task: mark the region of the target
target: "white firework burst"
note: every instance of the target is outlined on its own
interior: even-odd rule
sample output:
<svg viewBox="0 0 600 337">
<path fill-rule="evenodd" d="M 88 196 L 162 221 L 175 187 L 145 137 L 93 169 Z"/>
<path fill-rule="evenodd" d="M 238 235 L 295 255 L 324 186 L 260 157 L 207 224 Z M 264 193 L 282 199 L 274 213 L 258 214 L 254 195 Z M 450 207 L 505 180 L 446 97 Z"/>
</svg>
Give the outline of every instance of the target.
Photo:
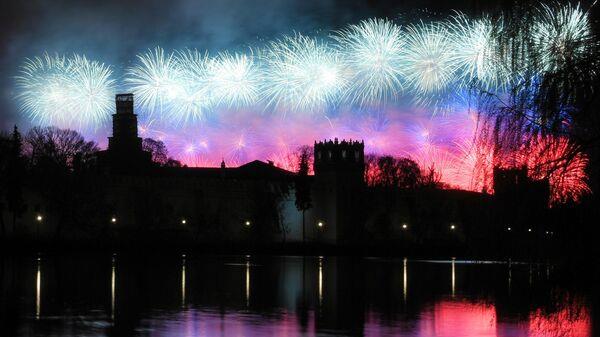
<svg viewBox="0 0 600 337">
<path fill-rule="evenodd" d="M 115 90 L 115 85 L 110 67 L 96 61 L 90 60 L 84 56 L 76 55 L 69 57 L 55 55 L 51 56 L 46 52 L 43 56 L 27 59 L 21 67 L 20 73 L 16 78 L 17 89 L 18 93 L 16 97 L 20 104 L 21 110 L 28 114 L 33 122 L 42 125 L 49 125 L 86 130 L 95 129 L 108 120 L 112 109 L 112 101 Z"/>
<path fill-rule="evenodd" d="M 216 101 L 230 107 L 249 106 L 257 102 L 260 84 L 260 74 L 252 56 L 240 54 L 221 53 L 216 59 L 212 60 L 208 63 L 208 74 L 211 90 Z"/>
<path fill-rule="evenodd" d="M 443 94 L 449 87 L 452 82 L 456 67 L 456 63 L 453 59 L 453 48 L 446 25 L 439 23 L 435 23 L 427 24 L 422 23 L 409 26 L 407 30 L 408 34 L 407 36 L 406 51 L 404 54 L 404 62 L 406 66 L 406 79 L 418 101 L 422 101 L 427 100 L 427 96 Z"/>
<path fill-rule="evenodd" d="M 313 112 L 320 111 L 328 105 L 336 102 L 339 95 L 345 86 L 345 80 L 343 76 L 341 64 L 338 53 L 331 49 L 324 42 L 298 34 L 294 36 L 287 36 L 270 44 L 263 56 L 265 65 L 264 92 L 263 100 L 268 105 L 291 110 L 297 112 Z"/>
<path fill-rule="evenodd" d="M 539 53 L 542 71 L 553 71 L 560 67 L 562 63 L 569 59 L 575 59 L 585 53 L 588 49 L 592 39 L 592 35 L 589 21 L 588 14 L 581 9 L 579 5 L 573 6 L 569 4 L 561 7 L 551 6 L 543 4 L 540 10 L 537 18 L 533 26 L 533 40 L 535 48 L 535 52 Z"/>
<path fill-rule="evenodd" d="M 387 19 L 371 19 L 363 21 L 356 25 L 352 25 L 347 28 L 336 33 L 332 36 L 337 42 L 337 46 L 343 55 L 343 60 L 352 74 L 346 98 L 353 104 L 358 104 L 362 106 L 383 103 L 397 96 L 403 89 L 402 80 L 403 74 L 402 55 L 405 42 L 400 27 Z"/>
</svg>

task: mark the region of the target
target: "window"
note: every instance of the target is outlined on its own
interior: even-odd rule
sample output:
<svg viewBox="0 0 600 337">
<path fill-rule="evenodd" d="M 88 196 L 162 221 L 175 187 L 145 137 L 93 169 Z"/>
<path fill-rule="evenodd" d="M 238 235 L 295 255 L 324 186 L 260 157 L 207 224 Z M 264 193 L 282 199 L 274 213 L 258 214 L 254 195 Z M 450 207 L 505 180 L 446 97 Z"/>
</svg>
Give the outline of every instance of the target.
<svg viewBox="0 0 600 337">
<path fill-rule="evenodd" d="M 332 157 L 332 152 L 330 149 L 328 152 L 328 158 L 331 159 Z"/>
<path fill-rule="evenodd" d="M 342 157 L 345 159 L 347 156 L 347 151 L 346 150 L 342 150 Z"/>
</svg>

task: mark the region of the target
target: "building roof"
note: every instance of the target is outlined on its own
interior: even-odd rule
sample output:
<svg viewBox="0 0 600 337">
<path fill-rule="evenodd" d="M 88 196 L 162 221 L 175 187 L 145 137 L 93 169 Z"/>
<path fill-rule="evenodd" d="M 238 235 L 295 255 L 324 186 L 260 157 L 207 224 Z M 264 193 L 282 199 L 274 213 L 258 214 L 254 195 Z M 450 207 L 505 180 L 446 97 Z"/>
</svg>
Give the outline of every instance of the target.
<svg viewBox="0 0 600 337">
<path fill-rule="evenodd" d="M 277 167 L 270 163 L 266 163 L 259 160 L 255 160 L 238 167 L 227 168 L 211 167 L 193 167 L 157 168 L 152 171 L 153 175 L 160 175 L 181 177 L 214 178 L 247 179 L 287 180 L 295 176 L 295 173 Z"/>
</svg>

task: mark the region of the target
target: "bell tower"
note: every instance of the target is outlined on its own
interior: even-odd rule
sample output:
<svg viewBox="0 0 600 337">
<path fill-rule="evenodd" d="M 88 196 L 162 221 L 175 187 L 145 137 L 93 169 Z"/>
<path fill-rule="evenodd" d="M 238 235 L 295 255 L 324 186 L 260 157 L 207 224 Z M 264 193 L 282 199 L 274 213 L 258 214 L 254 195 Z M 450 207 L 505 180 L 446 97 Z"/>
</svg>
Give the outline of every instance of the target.
<svg viewBox="0 0 600 337">
<path fill-rule="evenodd" d="M 112 137 L 109 137 L 109 143 L 108 147 L 109 151 L 121 151 L 125 152 L 130 151 L 142 151 L 142 139 L 138 137 L 137 120 L 137 116 L 134 112 L 133 103 L 133 94 L 117 94 L 115 99 L 116 103 L 116 112 L 113 116 L 113 133 Z"/>
<path fill-rule="evenodd" d="M 138 137 L 137 120 L 137 116 L 134 112 L 134 96 L 130 93 L 125 94 L 117 94 L 115 98 L 116 110 L 112 116 L 113 120 L 112 136 L 108 138 L 108 149 L 100 154 L 100 159 L 103 166 L 108 168 L 113 171 L 125 173 L 139 170 L 150 167 L 151 163 L 151 153 L 142 150 L 142 138 Z"/>
<path fill-rule="evenodd" d="M 318 226 L 315 236 L 318 241 L 334 244 L 352 243 L 360 236 L 361 228 L 360 212 L 362 205 L 360 199 L 364 193 L 364 142 L 340 140 L 336 139 L 323 141 L 314 143 L 314 172 L 315 176 L 313 188 L 314 203 L 315 207 L 313 213 L 316 223 L 322 222 L 323 226 Z"/>
</svg>

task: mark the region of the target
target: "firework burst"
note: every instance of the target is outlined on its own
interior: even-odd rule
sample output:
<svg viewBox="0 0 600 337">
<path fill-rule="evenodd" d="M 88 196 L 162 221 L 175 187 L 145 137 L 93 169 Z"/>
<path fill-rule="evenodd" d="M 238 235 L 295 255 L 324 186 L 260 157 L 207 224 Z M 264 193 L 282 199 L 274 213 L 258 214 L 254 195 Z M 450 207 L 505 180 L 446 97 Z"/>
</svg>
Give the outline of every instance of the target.
<svg viewBox="0 0 600 337">
<path fill-rule="evenodd" d="M 456 64 L 453 60 L 453 50 L 447 27 L 444 24 L 438 23 L 427 24 L 422 23 L 408 27 L 407 44 L 405 56 L 406 69 L 406 78 L 415 95 L 416 102 L 423 102 L 429 100 L 429 97 L 444 94 L 453 80 L 454 73 L 456 69 Z"/>
<path fill-rule="evenodd" d="M 264 54 L 264 61 L 266 66 L 264 99 L 266 104 L 285 109 L 304 112 L 319 111 L 334 103 L 345 86 L 345 80 L 342 73 L 342 69 L 338 53 L 332 50 L 324 42 L 298 34 L 294 36 L 287 36 L 280 40 L 271 43 Z"/>
<path fill-rule="evenodd" d="M 42 125 L 54 125 L 62 127 L 76 128 L 85 130 L 96 129 L 108 120 L 111 112 L 113 96 L 115 91 L 115 81 L 111 78 L 113 70 L 103 64 L 80 55 L 73 55 L 72 57 L 52 56 L 46 53 L 41 57 L 27 59 L 21 68 L 20 74 L 16 77 L 18 93 L 17 98 L 20 102 L 21 110 L 27 113 L 33 121 Z"/>
<path fill-rule="evenodd" d="M 180 94 L 181 90 L 178 81 L 180 77 L 174 56 L 171 52 L 167 54 L 161 47 L 156 47 L 153 51 L 149 50 L 136 56 L 139 63 L 128 69 L 125 81 L 129 89 L 135 94 L 137 104 L 141 107 L 150 115 L 156 112 L 160 113 L 167 109 L 173 100 Z"/>
<path fill-rule="evenodd" d="M 472 20 L 462 13 L 459 13 L 451 19 L 448 25 L 453 47 L 452 59 L 456 64 L 457 69 L 456 74 L 457 79 L 460 85 L 464 87 L 468 87 L 472 85 L 477 85 L 487 89 L 496 89 L 504 86 L 507 75 L 505 75 L 498 57 L 498 43 L 495 35 L 502 30 L 502 22 L 497 22 L 495 27 L 492 23 L 491 19 L 485 17 L 477 20 Z"/>
<path fill-rule="evenodd" d="M 347 29 L 337 32 L 333 37 L 337 42 L 337 46 L 343 55 L 343 60 L 352 74 L 351 84 L 345 98 L 353 104 L 367 105 L 383 103 L 392 98 L 396 97 L 402 90 L 402 69 L 402 55 L 405 42 L 400 27 L 388 20 L 382 19 L 368 19 L 356 25 L 351 25 Z"/>
<path fill-rule="evenodd" d="M 230 107 L 249 106 L 257 102 L 260 84 L 260 74 L 254 61 L 253 57 L 242 54 L 234 54 L 224 53 L 219 55 L 216 59 L 208 63 L 208 69 L 210 85 L 211 90 L 216 101 Z"/>
<path fill-rule="evenodd" d="M 543 4 L 540 10 L 538 18 L 533 25 L 533 39 L 536 51 L 540 54 L 541 64 L 542 69 L 546 71 L 553 71 L 559 68 L 567 59 L 579 57 L 588 50 L 592 38 L 588 15 L 578 6 L 569 5 L 558 7 L 550 6 Z"/>
</svg>

